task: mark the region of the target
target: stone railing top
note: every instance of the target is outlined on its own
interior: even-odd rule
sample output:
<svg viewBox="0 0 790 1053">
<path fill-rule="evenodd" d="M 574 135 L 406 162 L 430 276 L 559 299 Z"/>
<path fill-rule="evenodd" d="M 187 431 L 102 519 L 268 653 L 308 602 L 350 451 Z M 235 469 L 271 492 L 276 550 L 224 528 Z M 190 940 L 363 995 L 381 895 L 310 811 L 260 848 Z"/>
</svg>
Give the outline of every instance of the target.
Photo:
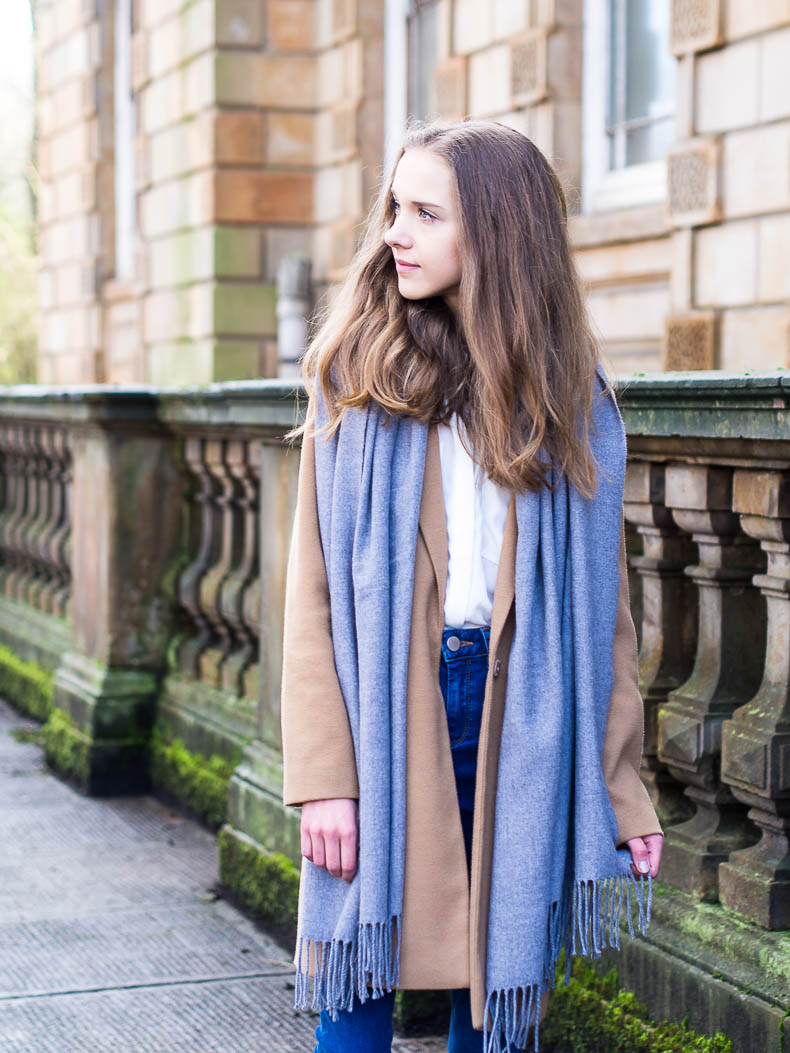
<svg viewBox="0 0 790 1053">
<path fill-rule="evenodd" d="M 619 402 L 629 437 L 692 438 L 728 441 L 739 440 L 766 440 L 790 444 L 790 370 L 734 372 L 713 371 L 619 374 L 616 378 Z"/>
<path fill-rule="evenodd" d="M 218 383 L 192 388 L 187 387 L 169 388 L 141 385 L 120 387 L 107 385 L 32 385 L 0 386 L 0 419 L 15 419 L 21 421 L 43 421 L 77 426 L 122 427 L 154 427 L 163 425 L 177 430 L 233 427 L 281 433 L 296 425 L 306 405 L 306 399 L 296 400 L 305 391 L 300 381 L 268 379 Z"/>
<path fill-rule="evenodd" d="M 699 456 L 716 454 L 731 457 L 782 459 L 790 457 L 790 370 L 738 372 L 707 371 L 617 374 L 617 390 L 632 452 L 677 454 L 678 443 L 699 440 Z M 277 435 L 298 424 L 306 405 L 302 382 L 287 378 L 216 383 L 197 387 L 164 388 L 144 385 L 122 387 L 103 385 L 57 386 L 22 385 L 0 388 L 0 418 L 58 422 L 64 424 L 113 428 L 162 426 L 177 431 L 242 429 L 249 434 Z"/>
</svg>

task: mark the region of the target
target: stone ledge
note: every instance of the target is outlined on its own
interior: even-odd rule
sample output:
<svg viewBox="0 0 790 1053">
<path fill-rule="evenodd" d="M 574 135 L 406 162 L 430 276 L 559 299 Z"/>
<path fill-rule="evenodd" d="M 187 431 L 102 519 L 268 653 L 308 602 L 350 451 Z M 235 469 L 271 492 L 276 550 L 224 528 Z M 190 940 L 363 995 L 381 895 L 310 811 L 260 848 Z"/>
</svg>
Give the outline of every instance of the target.
<svg viewBox="0 0 790 1053">
<path fill-rule="evenodd" d="M 691 896 L 655 881 L 650 922 L 646 935 L 632 940 L 621 927 L 620 951 L 605 950 L 596 968 L 618 967 L 622 984 L 647 1004 L 653 1018 L 679 1020 L 686 1015 L 692 1028 L 708 1035 L 719 1029 L 732 1039 L 735 1053 L 780 1053 L 790 1037 L 790 1020 L 785 1019 L 790 987 L 790 932 L 769 932 L 718 904 L 698 903 Z"/>
</svg>

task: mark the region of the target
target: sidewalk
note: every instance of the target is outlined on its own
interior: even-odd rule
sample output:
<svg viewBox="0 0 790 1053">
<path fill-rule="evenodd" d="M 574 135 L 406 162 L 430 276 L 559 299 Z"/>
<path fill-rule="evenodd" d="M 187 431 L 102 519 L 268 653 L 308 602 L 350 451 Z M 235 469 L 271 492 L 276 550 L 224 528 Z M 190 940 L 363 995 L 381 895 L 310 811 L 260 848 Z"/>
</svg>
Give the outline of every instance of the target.
<svg viewBox="0 0 790 1053">
<path fill-rule="evenodd" d="M 215 837 L 151 797 L 92 799 L 81 796 L 49 772 L 37 743 L 15 741 L 13 730 L 39 727 L 0 700 L 0 1049 L 5 1053 L 308 1053 L 314 1049 L 315 1015 L 293 1011 L 293 968 L 288 953 L 213 891 L 217 878 Z M 396 1053 L 435 1053 L 446 1048 L 446 1040 L 395 1040 Z"/>
</svg>

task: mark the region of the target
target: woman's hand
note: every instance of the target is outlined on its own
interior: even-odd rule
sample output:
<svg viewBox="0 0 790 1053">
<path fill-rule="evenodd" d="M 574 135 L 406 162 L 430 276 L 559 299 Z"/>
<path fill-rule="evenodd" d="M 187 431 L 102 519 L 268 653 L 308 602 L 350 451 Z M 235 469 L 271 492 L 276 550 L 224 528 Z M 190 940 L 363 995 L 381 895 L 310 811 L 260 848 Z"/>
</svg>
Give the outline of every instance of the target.
<svg viewBox="0 0 790 1053">
<path fill-rule="evenodd" d="M 301 854 L 319 867 L 325 867 L 333 877 L 341 877 L 348 882 L 352 880 L 357 868 L 358 830 L 358 802 L 354 799 L 325 799 L 303 803 L 301 815 Z"/>
<path fill-rule="evenodd" d="M 632 873 L 636 876 L 649 873 L 652 879 L 657 876 L 663 845 L 663 835 L 659 833 L 654 833 L 629 839 L 625 843 L 631 852 L 633 861 L 631 865 Z"/>
</svg>

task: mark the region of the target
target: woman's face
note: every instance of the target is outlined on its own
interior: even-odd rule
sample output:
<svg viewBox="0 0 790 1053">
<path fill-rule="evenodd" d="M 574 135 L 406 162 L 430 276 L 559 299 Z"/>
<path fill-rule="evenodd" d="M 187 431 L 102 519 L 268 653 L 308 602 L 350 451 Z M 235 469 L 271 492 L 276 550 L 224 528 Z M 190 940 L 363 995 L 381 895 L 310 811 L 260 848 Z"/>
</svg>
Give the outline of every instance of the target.
<svg viewBox="0 0 790 1053">
<path fill-rule="evenodd" d="M 443 295 L 452 305 L 456 298 L 461 275 L 461 266 L 457 240 L 457 220 L 452 169 L 444 159 L 424 149 L 412 149 L 405 152 L 398 163 L 392 185 L 394 220 L 384 237 L 385 243 L 392 248 L 398 277 L 398 289 L 404 298 L 414 300 Z"/>
</svg>

